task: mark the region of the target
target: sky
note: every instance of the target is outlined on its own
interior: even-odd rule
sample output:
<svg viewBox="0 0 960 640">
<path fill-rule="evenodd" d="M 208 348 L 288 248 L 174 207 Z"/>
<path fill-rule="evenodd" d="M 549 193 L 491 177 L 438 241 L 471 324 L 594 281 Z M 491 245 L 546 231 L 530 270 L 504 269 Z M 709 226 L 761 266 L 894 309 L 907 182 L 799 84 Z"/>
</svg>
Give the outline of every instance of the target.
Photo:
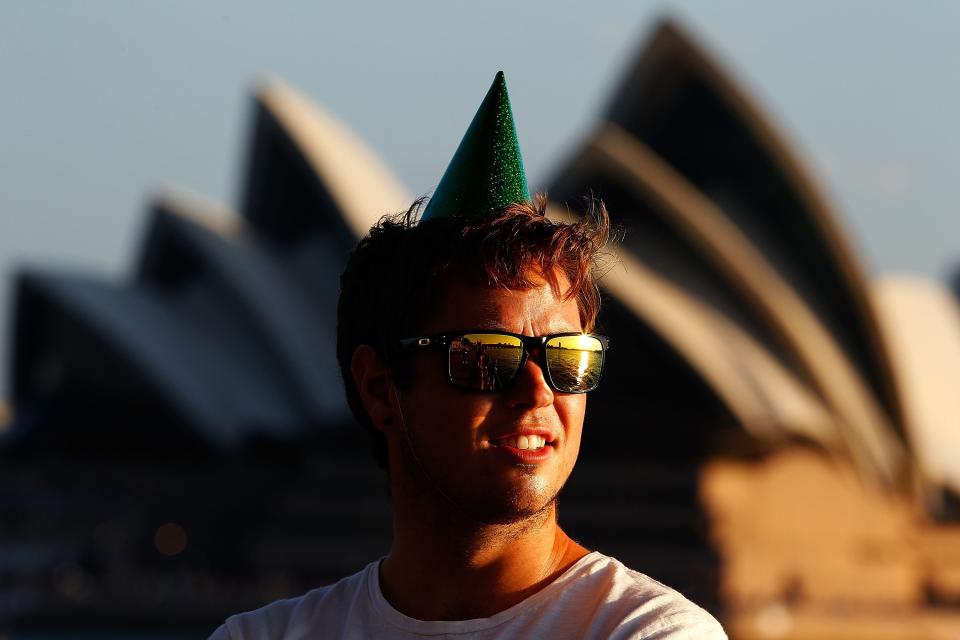
<svg viewBox="0 0 960 640">
<path fill-rule="evenodd" d="M 839 212 L 843 225 L 870 275 L 910 272 L 947 282 L 960 268 L 960 127 L 956 114 L 960 113 L 960 3 L 930 0 L 917 3 L 708 1 L 514 2 L 247 2 L 238 0 L 45 2 L 6 0 L 0 4 L 0 335 L 0 401 L 5 396 L 13 277 L 20 268 L 62 269 L 122 281 L 133 263 L 144 230 L 147 200 L 162 186 L 174 185 L 234 206 L 237 202 L 251 114 L 249 92 L 256 79 L 277 75 L 334 113 L 379 154 L 414 194 L 431 192 L 497 69 L 505 70 L 531 187 L 543 184 L 595 121 L 633 55 L 661 17 L 675 17 L 721 60 L 782 130 Z"/>
</svg>

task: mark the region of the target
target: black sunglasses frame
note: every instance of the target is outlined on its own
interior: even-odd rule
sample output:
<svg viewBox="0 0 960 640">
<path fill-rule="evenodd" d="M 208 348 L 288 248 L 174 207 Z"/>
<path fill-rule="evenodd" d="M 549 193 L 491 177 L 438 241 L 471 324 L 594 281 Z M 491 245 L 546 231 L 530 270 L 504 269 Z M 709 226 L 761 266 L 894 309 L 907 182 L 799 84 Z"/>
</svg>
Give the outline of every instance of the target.
<svg viewBox="0 0 960 640">
<path fill-rule="evenodd" d="M 545 379 L 551 389 L 559 393 L 572 394 L 582 394 L 595 390 L 601 380 L 606 361 L 606 353 L 610 347 L 609 337 L 597 334 L 578 332 L 567 332 L 537 336 L 531 336 L 498 330 L 488 329 L 471 329 L 428 336 L 421 336 L 402 339 L 398 342 L 401 349 L 409 350 L 428 349 L 447 349 L 447 381 L 456 388 L 479 393 L 495 393 L 506 389 L 513 384 L 534 350 L 541 354 L 534 359 L 545 374 Z M 485 390 L 462 386 L 455 382 L 452 373 L 449 347 L 454 339 L 462 337 L 469 334 L 486 334 L 507 336 L 520 339 L 522 348 L 522 356 L 516 371 L 500 390 Z M 570 336 L 587 336 L 597 339 L 601 345 L 601 363 L 596 382 L 590 389 L 571 391 L 560 390 L 555 383 L 545 356 L 545 345 L 551 339 Z"/>
</svg>

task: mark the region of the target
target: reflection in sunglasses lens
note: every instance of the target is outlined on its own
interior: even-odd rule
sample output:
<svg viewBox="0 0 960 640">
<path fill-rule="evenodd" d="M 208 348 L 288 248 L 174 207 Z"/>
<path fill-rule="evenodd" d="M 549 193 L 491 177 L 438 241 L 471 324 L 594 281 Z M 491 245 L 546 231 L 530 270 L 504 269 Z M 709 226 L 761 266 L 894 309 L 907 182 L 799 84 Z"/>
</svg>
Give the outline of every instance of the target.
<svg viewBox="0 0 960 640">
<path fill-rule="evenodd" d="M 603 353 L 601 341 L 593 337 L 582 335 L 554 337 L 548 341 L 546 347 L 546 360 L 549 373 L 556 388 L 563 392 L 583 392 L 593 390 L 598 384 L 603 365 Z"/>
<path fill-rule="evenodd" d="M 488 391 L 495 391 L 505 388 L 515 376 L 521 363 L 523 351 L 522 342 L 516 337 L 498 334 L 488 334 L 474 333 L 457 337 L 451 341 L 448 354 L 450 376 L 455 385 L 469 389 Z"/>
</svg>

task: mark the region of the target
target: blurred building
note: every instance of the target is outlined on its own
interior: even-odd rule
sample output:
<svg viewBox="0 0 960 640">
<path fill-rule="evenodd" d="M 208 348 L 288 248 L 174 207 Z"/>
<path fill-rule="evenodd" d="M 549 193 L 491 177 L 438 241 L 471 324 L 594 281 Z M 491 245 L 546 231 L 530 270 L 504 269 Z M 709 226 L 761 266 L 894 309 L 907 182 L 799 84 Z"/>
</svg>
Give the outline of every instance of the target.
<svg viewBox="0 0 960 640">
<path fill-rule="evenodd" d="M 553 217 L 574 217 L 588 192 L 602 198 L 625 235 L 609 256 L 601 325 L 615 342 L 604 383 L 591 398 L 580 463 L 561 499 L 561 519 L 574 537 L 680 589 L 718 614 L 736 638 L 941 638 L 960 632 L 960 529 L 957 525 L 960 447 L 960 319 L 955 296 L 937 283 L 915 278 L 874 279 L 864 271 L 833 209 L 775 126 L 714 59 L 672 23 L 664 23 L 645 43 L 597 124 L 547 184 Z M 167 629 L 203 634 L 232 612 L 337 579 L 388 551 L 391 533 L 386 483 L 346 408 L 334 354 L 337 278 L 348 250 L 382 213 L 404 210 L 413 198 L 369 150 L 330 115 L 276 80 L 257 89 L 242 200 L 235 211 L 182 193 L 163 193 L 152 200 L 137 267 L 123 283 L 42 269 L 16 275 L 9 425 L 0 434 L 0 629 Z"/>
</svg>

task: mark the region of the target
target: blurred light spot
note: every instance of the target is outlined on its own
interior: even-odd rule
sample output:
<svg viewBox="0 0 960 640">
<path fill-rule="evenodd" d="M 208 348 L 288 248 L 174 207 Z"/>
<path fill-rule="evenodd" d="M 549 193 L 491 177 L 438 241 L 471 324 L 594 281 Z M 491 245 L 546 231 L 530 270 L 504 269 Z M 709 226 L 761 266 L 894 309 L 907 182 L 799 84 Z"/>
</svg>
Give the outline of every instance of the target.
<svg viewBox="0 0 960 640">
<path fill-rule="evenodd" d="M 174 523 L 167 523 L 160 526 L 155 533 L 154 542 L 156 548 L 162 555 L 173 556 L 180 554 L 186 549 L 187 543 L 187 537 L 185 529 L 181 525 Z"/>
<path fill-rule="evenodd" d="M 773 639 L 785 637 L 790 631 L 793 625 L 793 620 L 792 615 L 788 607 L 781 603 L 772 603 L 759 609 L 755 616 L 754 624 L 760 636 L 764 638 L 769 638 Z"/>
</svg>

